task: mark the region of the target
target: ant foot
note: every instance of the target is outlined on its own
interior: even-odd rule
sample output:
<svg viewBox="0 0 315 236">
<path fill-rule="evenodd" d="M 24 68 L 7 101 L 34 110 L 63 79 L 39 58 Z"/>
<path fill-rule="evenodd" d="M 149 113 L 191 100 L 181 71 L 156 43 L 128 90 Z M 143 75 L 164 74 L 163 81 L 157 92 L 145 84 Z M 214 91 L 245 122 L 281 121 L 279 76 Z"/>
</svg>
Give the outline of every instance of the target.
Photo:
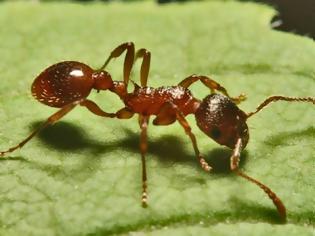
<svg viewBox="0 0 315 236">
<path fill-rule="evenodd" d="M 246 100 L 247 99 L 247 95 L 246 97 L 245 93 L 241 93 L 239 96 L 232 98 L 231 98 L 233 102 L 235 102 L 237 104 L 241 103 L 241 102 Z"/>
<path fill-rule="evenodd" d="M 231 159 L 230 163 L 230 167 L 232 171 L 236 171 L 238 169 L 240 160 L 239 157 L 237 157 L 233 156 Z"/>
<path fill-rule="evenodd" d="M 147 201 L 147 194 L 145 191 L 142 195 L 142 201 L 141 199 L 142 205 L 142 207 L 145 208 L 148 206 Z"/>
<path fill-rule="evenodd" d="M 206 162 L 204 158 L 200 158 L 200 162 L 201 166 L 206 172 L 210 172 L 212 169 L 212 167 Z"/>
</svg>

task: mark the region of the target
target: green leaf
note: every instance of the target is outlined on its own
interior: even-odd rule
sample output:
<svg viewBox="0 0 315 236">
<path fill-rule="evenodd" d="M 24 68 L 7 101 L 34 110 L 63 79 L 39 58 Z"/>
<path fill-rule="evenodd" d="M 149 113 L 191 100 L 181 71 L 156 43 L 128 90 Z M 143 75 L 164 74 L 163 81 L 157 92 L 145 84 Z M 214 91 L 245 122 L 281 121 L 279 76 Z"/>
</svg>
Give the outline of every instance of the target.
<svg viewBox="0 0 315 236">
<path fill-rule="evenodd" d="M 149 207 L 143 210 L 140 203 L 141 189 L 141 160 L 138 146 L 139 130 L 136 116 L 129 120 L 115 120 L 98 118 L 81 107 L 77 108 L 54 126 L 47 129 L 19 151 L 0 161 L 0 235 L 98 235 L 134 233 L 138 235 L 146 234 L 159 235 L 265 235 L 269 233 L 273 235 L 295 234 L 314 235 L 315 217 L 315 150 L 314 146 L 315 130 L 314 122 L 315 110 L 313 105 L 280 102 L 270 106 L 249 120 L 251 138 L 247 148 L 242 154 L 241 168 L 247 173 L 263 182 L 277 193 L 288 209 L 288 224 L 279 224 L 277 212 L 269 198 L 256 186 L 228 172 L 228 159 L 231 151 L 217 145 L 198 129 L 192 116 L 188 118 L 203 154 L 216 167 L 214 173 L 208 174 L 203 172 L 195 159 L 191 143 L 180 126 L 176 124 L 166 127 L 149 126 L 149 150 L 147 156 Z M 45 68 L 54 63 L 65 60 L 75 60 L 84 62 L 96 68 L 101 65 L 114 47 L 126 41 L 134 41 L 137 48 L 145 47 L 152 52 L 152 60 L 149 84 L 153 86 L 174 85 L 192 73 L 207 75 L 220 82 L 233 96 L 245 92 L 249 98 L 239 106 L 247 112 L 251 111 L 268 96 L 278 94 L 289 96 L 314 96 L 315 86 L 314 60 L 315 56 L 315 46 L 312 40 L 291 34 L 272 31 L 268 24 L 274 12 L 270 7 L 251 3 L 240 3 L 232 1 L 210 1 L 204 2 L 158 6 L 151 2 L 138 2 L 133 4 L 115 3 L 108 4 L 96 3 L 89 4 L 20 2 L 10 3 L 5 2 L 0 5 L 0 70 L 1 74 L 0 95 L 0 150 L 4 150 L 20 141 L 56 110 L 42 105 L 30 97 L 30 86 L 34 78 Z M 107 111 L 115 111 L 124 105 L 110 92 L 93 93 L 89 97 Z M 108 69 L 116 80 L 121 80 L 123 60 L 119 59 L 110 64 Z M 209 92 L 200 83 L 192 87 L 192 91 L 200 100 Z M 139 65 L 134 69 L 133 80 L 139 81 Z"/>
</svg>

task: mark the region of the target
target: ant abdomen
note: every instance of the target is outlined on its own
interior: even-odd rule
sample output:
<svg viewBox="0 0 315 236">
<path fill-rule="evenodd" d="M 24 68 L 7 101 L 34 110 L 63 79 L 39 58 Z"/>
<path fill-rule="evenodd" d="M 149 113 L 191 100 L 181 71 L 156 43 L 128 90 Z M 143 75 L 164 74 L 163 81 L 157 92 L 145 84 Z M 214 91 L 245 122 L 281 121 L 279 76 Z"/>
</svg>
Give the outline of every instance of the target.
<svg viewBox="0 0 315 236">
<path fill-rule="evenodd" d="M 79 100 L 88 96 L 92 88 L 94 83 L 93 74 L 94 70 L 85 64 L 79 62 L 73 61 L 65 61 L 53 65 L 44 70 L 34 81 L 32 85 L 32 94 L 37 100 L 46 105 L 54 107 L 61 107 L 75 101 Z"/>
<path fill-rule="evenodd" d="M 249 138 L 248 128 L 246 122 L 247 117 L 245 113 L 239 109 L 236 105 L 231 99 L 226 96 L 219 94 L 212 94 L 204 98 L 196 112 L 195 115 L 198 127 L 206 134 L 218 143 L 229 147 L 233 149 L 235 147 L 238 137 L 242 139 L 243 148 L 245 148 Z"/>
</svg>

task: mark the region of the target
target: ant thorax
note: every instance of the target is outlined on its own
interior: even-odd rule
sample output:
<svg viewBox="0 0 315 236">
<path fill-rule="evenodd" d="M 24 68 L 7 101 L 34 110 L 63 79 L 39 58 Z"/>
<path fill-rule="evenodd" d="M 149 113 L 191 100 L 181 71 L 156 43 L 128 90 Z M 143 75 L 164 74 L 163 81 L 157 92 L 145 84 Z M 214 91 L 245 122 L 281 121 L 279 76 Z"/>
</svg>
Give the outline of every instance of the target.
<svg viewBox="0 0 315 236">
<path fill-rule="evenodd" d="M 180 111 L 185 115 L 194 113 L 199 102 L 198 100 L 194 98 L 189 90 L 179 86 L 164 86 L 159 88 L 145 87 L 136 87 L 132 93 L 128 93 L 124 101 L 127 107 L 131 108 L 135 113 L 145 114 L 152 115 L 156 115 L 160 112 L 162 107 L 167 103 L 171 103 L 177 106 Z"/>
</svg>

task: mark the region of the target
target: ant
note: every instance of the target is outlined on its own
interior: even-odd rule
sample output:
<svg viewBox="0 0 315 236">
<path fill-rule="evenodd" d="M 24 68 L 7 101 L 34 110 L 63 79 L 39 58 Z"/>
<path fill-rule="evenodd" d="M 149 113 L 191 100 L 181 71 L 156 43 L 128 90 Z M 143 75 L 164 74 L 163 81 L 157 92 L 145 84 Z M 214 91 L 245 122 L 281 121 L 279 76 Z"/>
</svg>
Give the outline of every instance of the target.
<svg viewBox="0 0 315 236">
<path fill-rule="evenodd" d="M 281 219 L 286 220 L 286 209 L 280 198 L 267 186 L 239 170 L 240 152 L 245 148 L 249 140 L 249 133 L 246 121 L 271 103 L 279 101 L 296 102 L 309 102 L 315 104 L 315 97 L 297 97 L 275 96 L 269 97 L 258 106 L 254 112 L 247 113 L 239 109 L 237 105 L 247 98 L 243 93 L 236 97 L 231 97 L 225 88 L 207 76 L 199 75 L 191 75 L 175 86 L 165 86 L 156 88 L 148 87 L 147 83 L 150 67 L 151 53 L 143 48 L 135 52 L 133 43 L 129 42 L 120 45 L 114 49 L 102 67 L 95 71 L 87 65 L 76 61 L 66 61 L 55 64 L 44 70 L 34 81 L 32 85 L 32 94 L 39 102 L 52 107 L 60 108 L 57 112 L 50 116 L 42 125 L 16 146 L 12 147 L 5 151 L 0 152 L 0 157 L 22 147 L 42 129 L 53 124 L 79 105 L 83 106 L 96 115 L 104 117 L 123 119 L 129 119 L 135 114 L 139 114 L 140 138 L 140 146 L 142 165 L 142 206 L 147 207 L 147 175 L 146 171 L 147 131 L 150 116 L 154 115 L 153 124 L 166 126 L 178 121 L 190 139 L 197 159 L 204 171 L 210 172 L 212 168 L 200 153 L 195 136 L 192 131 L 190 126 L 185 117 L 190 114 L 195 114 L 197 125 L 202 131 L 216 142 L 233 150 L 230 159 L 230 169 L 237 175 L 259 186 L 273 202 L 277 209 Z M 104 111 L 95 103 L 87 98 L 92 89 L 101 90 L 108 90 L 119 96 L 125 106 L 115 113 L 108 113 Z M 124 81 L 113 81 L 110 74 L 104 70 L 110 60 L 121 56 L 126 51 L 123 70 Z M 142 57 L 140 72 L 141 87 L 131 80 L 135 87 L 133 92 L 127 91 L 131 71 L 135 61 Z M 195 98 L 188 88 L 198 80 L 212 92 L 202 100 Z"/>
</svg>

